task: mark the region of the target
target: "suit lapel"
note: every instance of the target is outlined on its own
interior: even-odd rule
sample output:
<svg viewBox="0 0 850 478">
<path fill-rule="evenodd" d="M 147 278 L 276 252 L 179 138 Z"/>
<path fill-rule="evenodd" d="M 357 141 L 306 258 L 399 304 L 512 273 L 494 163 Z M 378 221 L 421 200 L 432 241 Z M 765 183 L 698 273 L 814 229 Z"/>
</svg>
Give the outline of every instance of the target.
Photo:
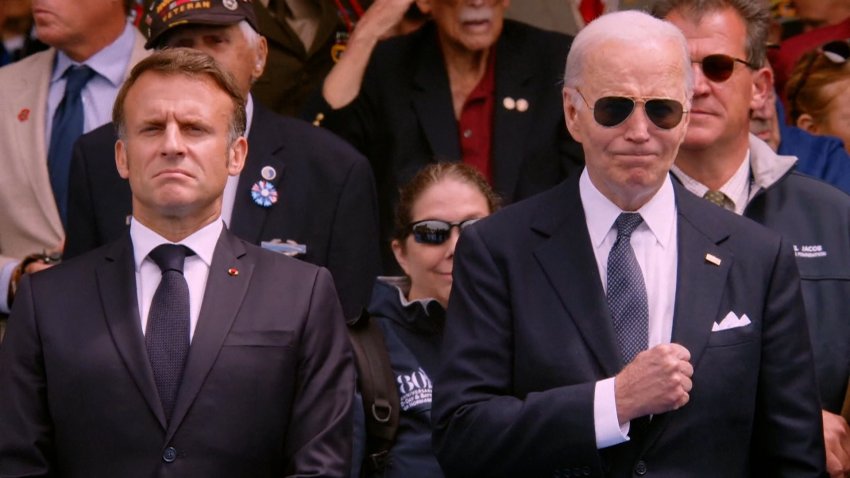
<svg viewBox="0 0 850 478">
<path fill-rule="evenodd" d="M 717 317 L 729 270 L 735 258 L 728 251 L 718 246 L 728 235 L 721 225 L 706 225 L 707 218 L 694 215 L 683 205 L 684 201 L 679 201 L 678 244 L 678 255 L 677 284 L 672 341 L 681 344 L 690 351 L 692 364 L 696 367 L 710 335 L 713 323 Z M 678 196 L 691 193 L 681 190 Z M 712 235 L 705 234 L 705 230 L 713 230 Z M 710 255 L 719 260 L 719 265 L 715 259 L 709 260 Z"/>
<path fill-rule="evenodd" d="M 613 376 L 623 367 L 611 318 L 605 298 L 578 191 L 578 176 L 573 180 L 569 180 L 556 188 L 560 198 L 557 206 L 545 211 L 540 210 L 531 227 L 542 234 L 551 236 L 533 253 L 562 303 L 579 330 L 589 350 L 596 358 L 603 377 Z M 561 211 L 567 212 L 565 216 L 560 215 Z"/>
<path fill-rule="evenodd" d="M 523 54 L 528 54 L 519 50 L 520 41 L 514 35 L 510 25 L 506 24 L 502 36 L 496 45 L 496 70 L 495 109 L 492 142 L 493 183 L 497 191 L 508 199 L 513 197 L 523 157 L 523 139 L 535 116 L 535 105 L 532 101 L 538 96 L 534 86 L 541 87 L 533 82 L 532 72 L 521 66 L 526 63 L 523 58 Z M 505 98 L 529 101 L 529 110 L 522 112 L 516 109 L 505 109 L 503 102 Z"/>
<path fill-rule="evenodd" d="M 448 76 L 438 42 L 434 25 L 431 21 L 418 34 L 421 58 L 414 76 L 414 90 L 412 94 L 413 105 L 418 119 L 433 155 L 455 160 L 461 160 L 461 153 Z"/>
<path fill-rule="evenodd" d="M 16 127 L 10 139 L 17 144 L 16 150 L 20 158 L 17 162 L 25 168 L 30 185 L 27 189 L 42 192 L 35 195 L 38 205 L 37 209 L 41 212 L 54 237 L 60 238 L 64 237 L 63 227 L 52 191 L 47 167 L 46 110 L 48 91 L 56 54 L 53 48 L 37 56 L 37 61 L 31 64 L 31 75 L 24 74 L 10 89 L 9 97 L 13 102 L 8 109 L 17 116 L 15 123 Z M 33 80 L 38 83 L 36 89 L 31 88 Z"/>
<path fill-rule="evenodd" d="M 166 442 L 173 436 L 198 394 L 208 374 L 217 358 L 222 345 L 235 319 L 247 291 L 254 267 L 253 263 L 247 260 L 245 248 L 238 238 L 225 229 L 220 237 L 213 256 L 203 301 L 173 413 L 172 419 L 169 425 Z M 230 274 L 231 269 L 238 270 L 237 274 Z"/>
<path fill-rule="evenodd" d="M 127 233 L 123 239 L 113 244 L 107 253 L 104 261 L 96 270 L 96 277 L 102 305 L 106 318 L 108 328 L 116 347 L 137 387 L 165 431 L 166 419 L 157 390 L 145 346 L 139 318 L 132 244 Z"/>
<path fill-rule="evenodd" d="M 339 14 L 337 8 L 329 2 L 319 2 L 321 12 L 318 26 L 314 40 L 308 52 L 308 56 L 316 54 L 330 39 L 337 29 L 339 22 Z"/>
<path fill-rule="evenodd" d="M 230 223 L 230 228 L 233 233 L 251 243 L 259 243 L 265 221 L 273 208 L 286 207 L 281 201 L 269 207 L 263 207 L 255 204 L 251 198 L 251 188 L 254 183 L 262 179 L 261 171 L 264 166 L 271 166 L 276 172 L 276 176 L 271 182 L 279 191 L 278 199 L 283 197 L 280 187 L 285 171 L 285 164 L 283 158 L 285 146 L 280 140 L 280 134 L 273 129 L 272 125 L 277 123 L 272 113 L 254 100 L 254 111 L 249 139 L 249 150 L 245 165 L 238 182 L 233 212 Z"/>
<path fill-rule="evenodd" d="M 719 245 L 730 236 L 727 228 L 711 216 L 700 212 L 698 208 L 707 206 L 696 201 L 704 201 L 694 196 L 673 180 L 676 193 L 678 216 L 678 253 L 677 282 L 672 341 L 685 347 L 691 353 L 691 363 L 696 370 L 712 331 L 712 326 L 719 314 L 719 308 L 729 272 L 734 259 L 730 252 Z M 659 436 L 670 419 L 671 413 L 666 413 L 653 418 L 644 448 L 648 448 Z"/>
<path fill-rule="evenodd" d="M 254 8 L 258 22 L 259 30 L 270 42 L 274 42 L 280 49 L 286 50 L 293 54 L 298 58 L 306 58 L 306 52 L 300 40 L 297 35 L 285 21 L 276 19 L 268 9 L 259 2 L 255 2 Z M 319 38 L 317 33 L 317 39 Z"/>
</svg>

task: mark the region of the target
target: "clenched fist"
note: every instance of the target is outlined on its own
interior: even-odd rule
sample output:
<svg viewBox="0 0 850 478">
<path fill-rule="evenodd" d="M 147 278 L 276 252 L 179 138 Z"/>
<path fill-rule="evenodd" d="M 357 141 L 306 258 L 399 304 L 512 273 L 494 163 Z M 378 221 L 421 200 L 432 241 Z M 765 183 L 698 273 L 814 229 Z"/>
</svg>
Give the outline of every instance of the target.
<svg viewBox="0 0 850 478">
<path fill-rule="evenodd" d="M 692 384 L 693 367 L 690 363 L 690 352 L 680 344 L 671 343 L 656 346 L 637 355 L 615 378 L 615 398 L 619 423 L 623 424 L 635 418 L 652 414 L 659 414 L 680 408 L 688 402 Z"/>
</svg>

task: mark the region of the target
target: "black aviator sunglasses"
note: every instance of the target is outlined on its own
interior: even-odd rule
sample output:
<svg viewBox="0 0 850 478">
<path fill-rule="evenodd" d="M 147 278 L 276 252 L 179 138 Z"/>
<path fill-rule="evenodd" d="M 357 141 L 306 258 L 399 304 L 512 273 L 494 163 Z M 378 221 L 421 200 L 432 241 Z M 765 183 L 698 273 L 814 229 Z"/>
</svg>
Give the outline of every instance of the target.
<svg viewBox="0 0 850 478">
<path fill-rule="evenodd" d="M 619 96 L 608 96 L 598 99 L 592 107 L 577 87 L 576 90 L 589 109 L 593 110 L 593 117 L 598 124 L 604 127 L 615 127 L 626 121 L 631 115 L 635 108 L 637 103 L 643 103 L 645 113 L 651 122 L 662 129 L 672 129 L 680 123 L 685 112 L 683 105 L 679 101 L 665 98 L 638 98 Z"/>
</svg>

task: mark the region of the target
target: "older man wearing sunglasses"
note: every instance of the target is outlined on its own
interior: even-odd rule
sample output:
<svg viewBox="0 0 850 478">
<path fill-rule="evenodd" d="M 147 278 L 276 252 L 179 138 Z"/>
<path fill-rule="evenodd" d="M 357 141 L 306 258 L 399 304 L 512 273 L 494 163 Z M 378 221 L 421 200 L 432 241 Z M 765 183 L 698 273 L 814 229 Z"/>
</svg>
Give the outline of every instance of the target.
<svg viewBox="0 0 850 478">
<path fill-rule="evenodd" d="M 563 97 L 568 131 L 583 146 L 587 166 L 580 176 L 467 227 L 458 242 L 454 265 L 454 281 L 444 336 L 441 373 L 436 376 L 434 406 L 435 450 L 447 475 L 462 476 L 714 476 L 817 477 L 824 472 L 824 454 L 812 360 L 798 278 L 790 246 L 777 235 L 691 195 L 668 175 L 691 118 L 693 75 L 685 39 L 675 26 L 632 10 L 602 16 L 578 33 L 568 56 Z"/>
<path fill-rule="evenodd" d="M 764 3 L 759 0 L 663 0 L 655 5 L 654 13 L 677 25 L 687 37 L 695 74 L 694 94 L 688 130 L 673 169 L 674 175 L 688 190 L 738 214 L 748 217 L 779 233 L 793 245 L 800 274 L 813 347 L 823 418 L 828 467 L 833 476 L 842 476 L 850 470 L 850 429 L 840 415 L 850 374 L 850 217 L 850 197 L 829 185 L 793 171 L 797 157 L 777 155 L 766 143 L 749 133 L 748 124 L 751 109 L 758 109 L 769 96 L 771 71 L 766 65 L 765 45 L 769 14 Z M 725 57 L 723 68 L 718 67 L 716 58 Z"/>
</svg>

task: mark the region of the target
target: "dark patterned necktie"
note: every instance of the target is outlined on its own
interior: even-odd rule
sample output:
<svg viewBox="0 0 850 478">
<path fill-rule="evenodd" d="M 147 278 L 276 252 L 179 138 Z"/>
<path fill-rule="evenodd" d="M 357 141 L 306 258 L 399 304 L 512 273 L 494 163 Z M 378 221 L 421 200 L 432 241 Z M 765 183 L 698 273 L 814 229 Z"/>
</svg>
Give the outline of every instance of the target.
<svg viewBox="0 0 850 478">
<path fill-rule="evenodd" d="M 630 363 L 637 354 L 648 348 L 648 305 L 646 288 L 642 273 L 630 242 L 631 233 L 644 221 L 639 213 L 621 213 L 615 222 L 617 229 L 617 239 L 608 257 L 607 276 L 607 299 L 624 364 Z"/>
<path fill-rule="evenodd" d="M 190 311 L 188 285 L 183 274 L 184 259 L 195 253 L 183 245 L 163 244 L 151 251 L 149 257 L 159 266 L 162 273 L 162 279 L 154 294 L 149 311 L 145 341 L 156 384 L 166 417 L 170 420 L 183 372 L 189 349 Z"/>
<path fill-rule="evenodd" d="M 64 96 L 54 114 L 48 153 L 48 168 L 51 185 L 63 225 L 67 226 L 67 209 L 69 176 L 73 145 L 83 131 L 84 125 L 84 113 L 81 92 L 87 83 L 96 73 L 86 65 L 69 67 L 64 74 L 66 81 Z"/>
</svg>

